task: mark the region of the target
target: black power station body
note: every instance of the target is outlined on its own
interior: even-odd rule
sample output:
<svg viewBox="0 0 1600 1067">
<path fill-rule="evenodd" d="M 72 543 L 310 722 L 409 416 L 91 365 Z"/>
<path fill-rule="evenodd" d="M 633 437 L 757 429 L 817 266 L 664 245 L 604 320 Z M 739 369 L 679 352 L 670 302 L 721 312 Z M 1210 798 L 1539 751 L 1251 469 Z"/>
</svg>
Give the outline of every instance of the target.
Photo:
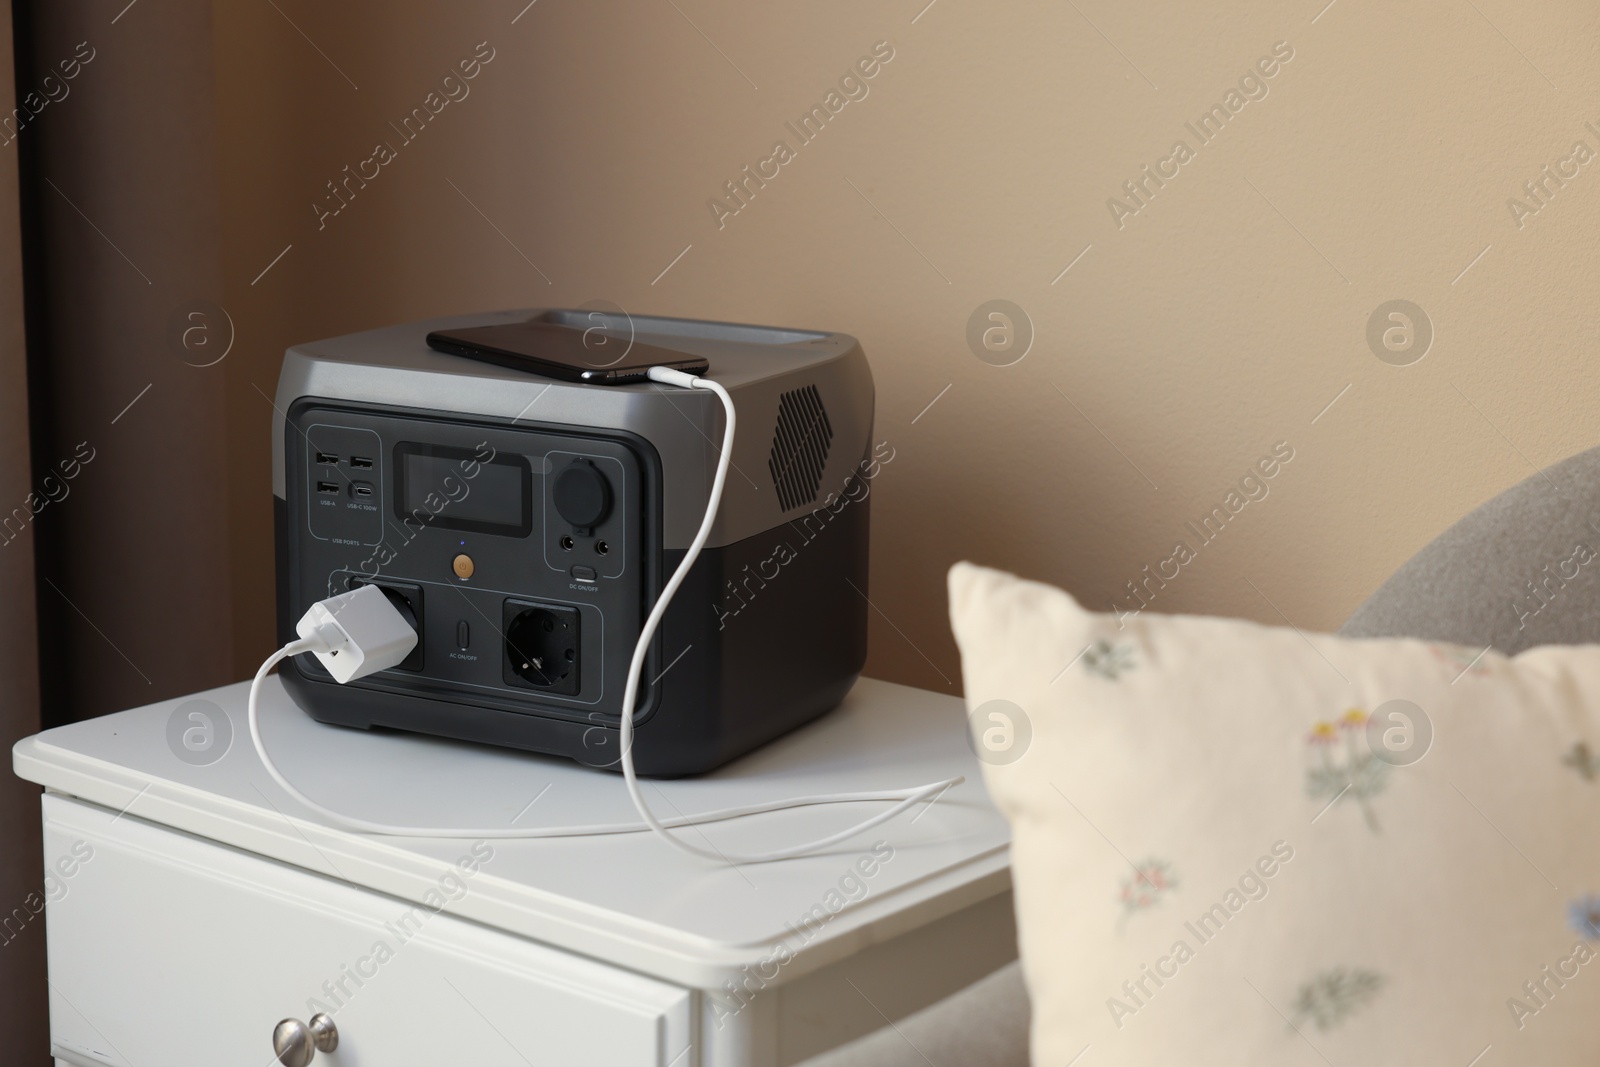
<svg viewBox="0 0 1600 1067">
<path fill-rule="evenodd" d="M 417 648 L 395 668 L 340 686 L 307 654 L 283 663 L 282 680 L 297 704 L 319 721 L 363 728 L 383 726 L 564 756 L 595 767 L 617 768 L 621 692 L 643 619 L 703 519 L 723 431 L 723 410 L 713 394 L 644 384 L 608 387 L 555 381 L 433 351 L 424 339 L 433 331 L 536 319 L 586 330 L 595 318 L 586 312 L 533 309 L 417 322 L 296 346 L 287 351 L 277 390 L 273 445 L 279 638 L 291 640 L 294 621 L 314 602 L 366 583 L 378 584 L 419 632 Z M 731 393 L 739 421 L 731 467 L 711 537 L 668 611 L 648 653 L 635 712 L 634 758 L 638 773 L 666 778 L 708 771 L 836 707 L 859 674 L 866 656 L 870 486 L 882 460 L 871 440 L 875 388 L 861 346 L 847 335 L 684 320 L 609 315 L 599 341 L 618 350 L 635 340 L 708 358 L 711 376 Z"/>
</svg>

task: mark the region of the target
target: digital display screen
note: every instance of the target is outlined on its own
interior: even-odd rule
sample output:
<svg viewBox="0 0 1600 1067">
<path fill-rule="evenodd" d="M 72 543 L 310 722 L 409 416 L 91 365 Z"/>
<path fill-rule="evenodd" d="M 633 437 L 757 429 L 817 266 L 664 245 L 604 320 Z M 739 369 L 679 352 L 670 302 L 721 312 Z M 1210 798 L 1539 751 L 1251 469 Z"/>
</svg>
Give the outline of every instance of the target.
<svg viewBox="0 0 1600 1067">
<path fill-rule="evenodd" d="M 397 446 L 396 510 L 399 519 L 460 530 L 526 537 L 531 530 L 532 494 L 531 468 L 525 457 L 441 446 L 406 443 Z"/>
</svg>

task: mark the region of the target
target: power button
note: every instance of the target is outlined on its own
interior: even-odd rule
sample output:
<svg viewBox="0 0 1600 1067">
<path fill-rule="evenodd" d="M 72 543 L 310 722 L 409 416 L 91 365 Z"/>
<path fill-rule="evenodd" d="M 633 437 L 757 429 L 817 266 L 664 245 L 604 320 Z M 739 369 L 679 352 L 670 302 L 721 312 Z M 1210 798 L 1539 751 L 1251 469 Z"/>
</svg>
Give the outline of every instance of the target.
<svg viewBox="0 0 1600 1067">
<path fill-rule="evenodd" d="M 475 565 L 473 559 L 468 555 L 464 553 L 455 556 L 451 564 L 453 572 L 458 578 L 465 579 L 471 578 L 475 571 Z"/>
</svg>

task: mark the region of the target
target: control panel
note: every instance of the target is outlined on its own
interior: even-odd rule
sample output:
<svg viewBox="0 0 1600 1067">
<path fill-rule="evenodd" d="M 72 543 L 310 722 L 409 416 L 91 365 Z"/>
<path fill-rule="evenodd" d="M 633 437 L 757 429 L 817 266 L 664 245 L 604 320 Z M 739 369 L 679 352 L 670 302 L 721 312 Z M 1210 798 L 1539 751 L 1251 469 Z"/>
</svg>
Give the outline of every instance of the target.
<svg viewBox="0 0 1600 1067">
<path fill-rule="evenodd" d="M 645 547 L 655 542 L 653 451 L 635 439 L 546 425 L 479 421 L 413 411 L 303 400 L 290 412 L 285 436 L 292 619 L 316 601 L 361 585 L 376 584 L 419 633 L 418 645 L 401 665 L 351 684 L 368 688 L 435 695 L 490 707 L 588 721 L 618 714 L 629 654 L 641 624 L 646 593 L 658 583 L 657 561 Z M 328 677 L 310 656 L 297 662 L 310 679 Z"/>
</svg>

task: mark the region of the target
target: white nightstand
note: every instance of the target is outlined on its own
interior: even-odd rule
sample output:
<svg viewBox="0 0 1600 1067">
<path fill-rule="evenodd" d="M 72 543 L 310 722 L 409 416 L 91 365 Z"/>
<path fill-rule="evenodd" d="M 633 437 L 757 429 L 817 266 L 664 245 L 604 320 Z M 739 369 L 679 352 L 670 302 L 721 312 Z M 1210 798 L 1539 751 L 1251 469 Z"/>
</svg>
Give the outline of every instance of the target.
<svg viewBox="0 0 1600 1067">
<path fill-rule="evenodd" d="M 249 744 L 242 684 L 51 730 L 14 747 L 16 773 L 48 788 L 43 800 L 52 1036 L 57 1062 L 85 1067 L 269 1067 L 275 1023 L 330 1009 L 341 1043 L 314 1062 L 353 1067 L 580 1065 L 587 1067 L 778 1067 L 805 1059 L 929 1004 L 1015 958 L 1006 824 L 989 802 L 965 739 L 960 700 L 864 679 L 835 713 L 711 776 L 644 785 L 659 813 L 687 812 L 800 794 L 907 786 L 962 773 L 968 782 L 823 857 L 742 867 L 699 863 L 644 834 L 578 839 L 474 842 L 371 837 L 323 827 L 273 784 Z M 321 726 L 295 708 L 272 678 L 262 696 L 263 735 L 285 774 L 311 796 L 349 814 L 416 825 L 564 825 L 636 820 L 619 777 L 552 759 L 428 738 Z M 730 851 L 812 839 L 881 807 L 850 804 L 777 813 L 687 831 Z M 231 723 L 231 746 L 190 751 L 178 739 L 185 728 L 206 729 L 191 711 Z"/>
</svg>

